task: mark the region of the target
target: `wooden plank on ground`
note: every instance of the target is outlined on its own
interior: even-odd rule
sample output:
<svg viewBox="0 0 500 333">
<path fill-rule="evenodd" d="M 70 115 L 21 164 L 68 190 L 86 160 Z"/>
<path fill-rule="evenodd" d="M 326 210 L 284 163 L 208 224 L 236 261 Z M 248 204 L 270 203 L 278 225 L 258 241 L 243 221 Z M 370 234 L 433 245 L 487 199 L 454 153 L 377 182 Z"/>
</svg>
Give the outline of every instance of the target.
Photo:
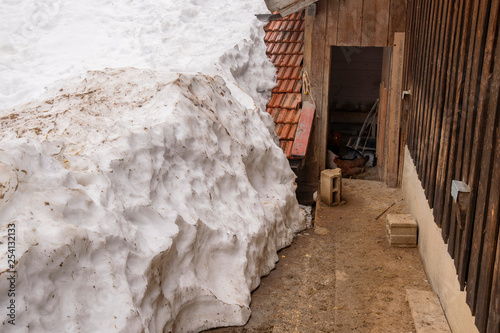
<svg viewBox="0 0 500 333">
<path fill-rule="evenodd" d="M 387 136 L 388 134 L 387 149 L 387 171 L 386 184 L 390 187 L 397 187 L 398 174 L 400 127 L 402 84 L 403 58 L 404 54 L 404 47 L 405 33 L 395 33 L 392 61 L 392 72 L 390 86 L 390 93 L 387 120 L 388 118 Z"/>
<path fill-rule="evenodd" d="M 363 5 L 363 0 L 343 0 L 339 2 L 339 15 L 337 37 L 337 45 L 342 46 L 361 46 L 361 40 L 362 15 Z"/>
<path fill-rule="evenodd" d="M 362 19 L 361 46 L 373 46 L 384 47 L 388 45 L 389 17 L 389 12 L 391 4 L 391 0 L 372 0 L 363 2 Z"/>
</svg>

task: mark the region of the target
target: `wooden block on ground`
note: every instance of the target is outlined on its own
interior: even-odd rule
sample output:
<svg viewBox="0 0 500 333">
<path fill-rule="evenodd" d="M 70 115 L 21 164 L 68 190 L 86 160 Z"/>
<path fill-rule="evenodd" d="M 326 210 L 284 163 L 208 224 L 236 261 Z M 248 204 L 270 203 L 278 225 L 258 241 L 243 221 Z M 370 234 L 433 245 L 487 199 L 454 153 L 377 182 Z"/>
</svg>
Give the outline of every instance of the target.
<svg viewBox="0 0 500 333">
<path fill-rule="evenodd" d="M 411 215 L 407 214 L 388 214 L 387 217 L 387 224 L 386 224 L 389 241 L 391 246 L 400 247 L 415 247 L 417 243 L 417 223 Z"/>
<path fill-rule="evenodd" d="M 342 179 L 342 173 L 340 167 L 335 169 L 329 169 L 321 171 L 320 188 L 320 197 L 322 201 L 326 204 L 331 206 L 340 203 L 341 199 Z"/>
<path fill-rule="evenodd" d="M 406 295 L 411 311 L 416 330 L 416 333 L 451 333 L 451 331 L 438 298 L 434 292 L 410 289 L 406 289 Z"/>
</svg>

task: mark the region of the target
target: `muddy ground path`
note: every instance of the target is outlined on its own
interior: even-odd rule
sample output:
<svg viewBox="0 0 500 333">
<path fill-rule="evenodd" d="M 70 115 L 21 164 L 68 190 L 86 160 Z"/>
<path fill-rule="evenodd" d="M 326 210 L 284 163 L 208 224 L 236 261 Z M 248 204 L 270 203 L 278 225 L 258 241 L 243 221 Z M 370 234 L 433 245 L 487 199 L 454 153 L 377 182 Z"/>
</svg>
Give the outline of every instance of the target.
<svg viewBox="0 0 500 333">
<path fill-rule="evenodd" d="M 375 181 L 347 179 L 343 178 L 343 205 L 331 207 L 320 204 L 316 207 L 314 226 L 298 234 L 292 245 L 279 252 L 279 261 L 276 267 L 268 276 L 263 278 L 260 286 L 253 292 L 251 305 L 252 315 L 246 326 L 214 329 L 209 332 L 398 332 L 416 332 L 406 297 L 406 289 L 431 290 L 425 275 L 417 248 L 397 248 L 389 246 L 386 229 L 386 214 L 391 213 L 407 213 L 400 189 L 388 189 L 383 183 Z"/>
</svg>

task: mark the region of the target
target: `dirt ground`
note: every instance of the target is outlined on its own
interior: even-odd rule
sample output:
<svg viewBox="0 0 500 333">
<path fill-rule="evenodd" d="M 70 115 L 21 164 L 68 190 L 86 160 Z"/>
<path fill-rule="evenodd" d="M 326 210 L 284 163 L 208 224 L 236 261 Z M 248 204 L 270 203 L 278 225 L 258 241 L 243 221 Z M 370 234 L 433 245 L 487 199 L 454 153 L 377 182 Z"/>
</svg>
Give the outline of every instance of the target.
<svg viewBox="0 0 500 333">
<path fill-rule="evenodd" d="M 390 189 L 380 182 L 365 180 L 350 180 L 343 178 L 343 205 L 333 208 L 318 203 L 314 227 L 298 234 L 292 245 L 279 252 L 280 260 L 275 270 L 262 279 L 260 287 L 253 292 L 251 308 L 253 314 L 246 326 L 216 329 L 209 332 L 411 332 L 415 330 L 409 306 L 406 300 L 406 289 L 430 290 L 417 249 L 390 247 L 386 235 L 386 213 L 406 213 L 405 204 L 399 189 Z M 394 203 L 392 207 L 377 220 L 377 217 Z"/>
</svg>

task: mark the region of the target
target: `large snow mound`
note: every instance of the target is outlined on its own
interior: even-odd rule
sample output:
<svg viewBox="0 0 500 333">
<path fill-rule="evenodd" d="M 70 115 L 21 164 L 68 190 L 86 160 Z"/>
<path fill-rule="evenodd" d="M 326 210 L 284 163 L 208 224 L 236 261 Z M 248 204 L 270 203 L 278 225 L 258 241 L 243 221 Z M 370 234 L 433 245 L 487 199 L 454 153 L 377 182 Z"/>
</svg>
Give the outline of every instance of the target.
<svg viewBox="0 0 500 333">
<path fill-rule="evenodd" d="M 196 331 L 221 325 L 242 325 L 249 317 L 250 291 L 258 286 L 261 276 L 268 274 L 278 260 L 276 251 L 291 243 L 294 233 L 305 227 L 295 196 L 294 176 L 286 158 L 262 120 L 260 108 L 247 108 L 234 97 L 222 78 L 197 73 L 160 75 L 152 71 L 127 68 L 91 72 L 69 81 L 49 93 L 50 99 L 33 101 L 0 120 L 0 173 L 3 186 L 0 198 L 1 242 L 0 271 L 7 275 L 7 223 L 14 223 L 17 237 L 16 328 L 21 331 L 48 332 L 125 332 Z M 0 277 L 1 306 L 6 306 L 9 281 Z"/>
<path fill-rule="evenodd" d="M 253 14 L 266 12 L 264 1 L 136 0 L 30 0 L 20 1 L 5 0 L 0 3 L 0 305 L 5 310 L 0 331 L 39 332 L 194 332 L 212 327 L 244 324 L 250 316 L 250 293 L 278 262 L 277 251 L 291 243 L 294 233 L 306 227 L 295 196 L 295 177 L 277 142 L 271 117 L 264 110 L 275 82 L 275 68 L 266 57 L 262 25 Z M 15 327 L 8 322 L 11 303 L 15 302 Z M 15 249 L 10 245 L 15 231 Z"/>
<path fill-rule="evenodd" d="M 228 64 L 225 56 L 224 65 L 219 67 L 220 57 L 236 46 L 238 53 L 230 52 L 229 58 L 237 58 L 236 64 L 250 64 L 243 59 L 253 52 L 256 71 L 247 69 L 257 76 L 245 83 L 262 91 L 269 88 L 267 80 L 259 80 L 262 72 L 268 72 L 268 80 L 273 78 L 273 67 L 265 57 L 262 37 L 256 52 L 254 47 L 249 48 L 246 42 L 263 36 L 262 24 L 255 19 L 255 14 L 267 12 L 264 1 L 203 0 L 36 0 L 1 0 L 0 5 L 0 111 L 39 97 L 55 80 L 74 77 L 89 70 L 126 67 L 148 68 L 157 71 L 188 72 L 201 72 L 214 75 L 217 70 L 240 72 L 241 68 L 234 67 L 235 61 Z M 253 97 L 252 91 L 246 91 Z"/>
</svg>

